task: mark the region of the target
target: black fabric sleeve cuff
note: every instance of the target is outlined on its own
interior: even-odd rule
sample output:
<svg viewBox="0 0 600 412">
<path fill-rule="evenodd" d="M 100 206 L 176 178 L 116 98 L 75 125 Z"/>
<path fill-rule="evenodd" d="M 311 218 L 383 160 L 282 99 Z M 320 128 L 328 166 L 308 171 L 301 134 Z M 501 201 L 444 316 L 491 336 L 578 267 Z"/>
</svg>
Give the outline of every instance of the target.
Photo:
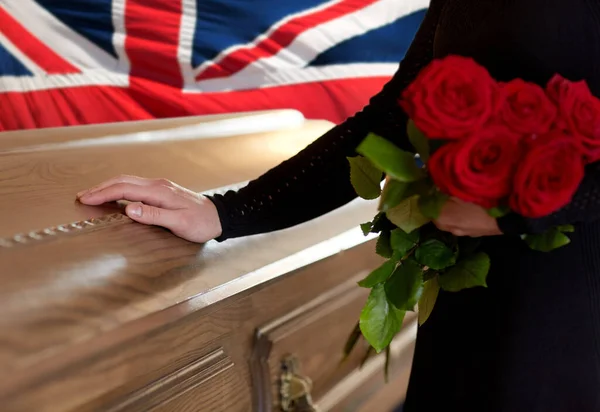
<svg viewBox="0 0 600 412">
<path fill-rule="evenodd" d="M 225 205 L 218 196 L 203 195 L 207 198 L 214 204 L 217 210 L 222 230 L 222 235 L 214 239 L 218 242 L 222 242 L 230 238 L 227 236 L 229 231 L 228 228 L 228 214 Z"/>
</svg>

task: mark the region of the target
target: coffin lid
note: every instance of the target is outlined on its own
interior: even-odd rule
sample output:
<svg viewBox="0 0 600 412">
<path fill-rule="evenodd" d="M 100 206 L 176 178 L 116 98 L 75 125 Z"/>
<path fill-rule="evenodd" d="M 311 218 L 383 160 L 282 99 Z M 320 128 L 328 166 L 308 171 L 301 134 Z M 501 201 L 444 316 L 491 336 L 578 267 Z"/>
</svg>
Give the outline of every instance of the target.
<svg viewBox="0 0 600 412">
<path fill-rule="evenodd" d="M 66 364 L 103 349 L 232 296 L 256 285 L 366 241 L 356 225 L 371 218 L 374 212 L 374 204 L 357 201 L 314 221 L 279 232 L 219 243 L 193 244 L 180 239 L 163 229 L 134 223 L 122 213 L 122 205 L 87 207 L 75 202 L 75 192 L 120 173 L 167 178 L 198 192 L 213 192 L 241 185 L 291 156 L 333 126 L 329 122 L 304 119 L 292 110 L 208 118 L 169 120 L 146 123 L 97 126 L 79 128 L 77 133 L 64 129 L 68 139 L 58 129 L 23 133 L 23 139 L 16 133 L 0 134 L 0 312 L 0 370 L 11 375 L 11 383 L 0 391 L 17 388 L 23 381 L 27 369 L 35 366 L 37 373 L 51 373 L 56 355 Z M 126 132 L 119 136 L 120 126 Z"/>
</svg>

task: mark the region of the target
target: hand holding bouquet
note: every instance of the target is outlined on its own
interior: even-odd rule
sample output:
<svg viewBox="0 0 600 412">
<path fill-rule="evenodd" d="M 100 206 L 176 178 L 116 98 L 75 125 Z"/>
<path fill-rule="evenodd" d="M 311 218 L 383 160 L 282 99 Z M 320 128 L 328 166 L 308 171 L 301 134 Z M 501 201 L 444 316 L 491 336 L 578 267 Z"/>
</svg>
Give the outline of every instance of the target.
<svg viewBox="0 0 600 412">
<path fill-rule="evenodd" d="M 517 78 L 504 84 L 496 82 L 485 69 L 469 58 L 450 56 L 430 63 L 405 90 L 398 103 L 409 116 L 407 132 L 415 152 L 403 151 L 384 138 L 370 133 L 357 149 L 362 156 L 350 158 L 352 183 L 359 196 L 368 199 L 380 198 L 379 211 L 373 221 L 362 225 L 364 233 L 379 233 L 377 252 L 388 260 L 358 284 L 372 289 L 359 321 L 360 333 L 378 353 L 386 348 L 401 327 L 405 312 L 419 306 L 419 321 L 421 325 L 429 317 L 440 289 L 451 292 L 473 287 L 485 287 L 490 264 L 488 255 L 477 250 L 478 239 L 455 236 L 428 223 L 436 219 L 449 198 L 482 206 L 493 218 L 515 213 L 525 218 L 539 218 L 553 213 L 569 203 L 583 178 L 585 165 L 600 159 L 600 101 L 591 94 L 585 82 L 571 82 L 556 74 L 544 88 Z M 541 234 L 522 234 L 522 238 L 534 250 L 546 252 L 569 243 L 568 233 L 575 229 L 571 226 L 560 226 Z M 355 332 L 345 351 L 350 351 L 357 339 Z M 382 191 L 380 183 L 384 173 L 388 177 Z"/>
</svg>

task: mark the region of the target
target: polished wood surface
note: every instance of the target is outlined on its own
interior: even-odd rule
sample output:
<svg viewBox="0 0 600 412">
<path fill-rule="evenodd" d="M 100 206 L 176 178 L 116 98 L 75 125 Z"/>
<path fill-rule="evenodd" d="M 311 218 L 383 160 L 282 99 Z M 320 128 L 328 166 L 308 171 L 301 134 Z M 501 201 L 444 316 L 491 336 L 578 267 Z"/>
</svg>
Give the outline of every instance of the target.
<svg viewBox="0 0 600 412">
<path fill-rule="evenodd" d="M 13 146 L 0 153 L 0 317 L 0 410 L 5 411 L 271 411 L 280 410 L 280 372 L 282 359 L 292 354 L 313 383 L 313 402 L 331 402 L 333 389 L 356 371 L 360 358 L 358 353 L 340 367 L 341 348 L 364 302 L 365 291 L 356 286 L 356 281 L 379 263 L 371 238 L 364 238 L 357 225 L 373 216 L 374 204 L 358 200 L 311 222 L 275 233 L 203 245 L 186 242 L 163 229 L 134 223 L 121 212 L 122 205 L 88 208 L 74 202 L 75 192 L 121 172 L 152 177 L 165 177 L 198 191 L 216 191 L 247 181 L 300 150 L 332 126 L 324 121 L 304 121 L 301 125 L 265 132 L 219 137 L 186 138 L 152 139 L 135 143 L 69 146 L 78 136 L 54 142 L 62 146 Z"/>
<path fill-rule="evenodd" d="M 181 135 L 182 130 L 195 129 L 195 139 L 201 137 L 204 126 L 208 126 L 213 130 L 224 122 L 238 120 L 234 125 L 241 123 L 245 125 L 239 130 L 246 132 L 250 130 L 263 131 L 287 128 L 297 126 L 302 123 L 303 117 L 301 113 L 293 110 L 273 110 L 267 111 L 196 116 L 182 117 L 170 119 L 159 119 L 101 124 L 92 126 L 75 126 L 54 128 L 34 129 L 19 131 L 13 131 L 0 133 L 0 152 L 22 150 L 26 148 L 50 148 L 83 142 L 88 145 L 93 144 L 95 140 L 106 140 L 113 136 L 118 136 L 118 141 L 122 142 L 135 137 L 144 139 L 149 136 L 143 132 L 151 132 L 155 140 L 171 133 Z M 269 121 L 263 121 L 266 117 Z"/>
<path fill-rule="evenodd" d="M 0 152 L 0 175 L 2 179 L 0 186 L 0 238 L 71 222 L 100 217 L 107 213 L 109 209 L 91 208 L 75 203 L 75 194 L 79 191 L 117 174 L 131 174 L 149 177 L 160 177 L 172 180 L 195 191 L 208 191 L 254 178 L 300 150 L 332 125 L 326 121 L 309 121 L 301 126 L 282 131 L 211 139 L 151 141 L 142 143 L 113 144 L 102 146 L 66 148 L 59 150 L 38 150 L 22 153 Z"/>
</svg>

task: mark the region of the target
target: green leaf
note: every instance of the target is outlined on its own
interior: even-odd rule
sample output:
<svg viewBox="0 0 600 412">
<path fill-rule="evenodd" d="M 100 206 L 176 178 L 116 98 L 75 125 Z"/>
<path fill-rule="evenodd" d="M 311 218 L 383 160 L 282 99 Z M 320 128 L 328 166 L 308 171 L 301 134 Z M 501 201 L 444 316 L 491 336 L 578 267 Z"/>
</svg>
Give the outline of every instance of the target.
<svg viewBox="0 0 600 412">
<path fill-rule="evenodd" d="M 369 235 L 370 232 L 373 227 L 373 223 L 371 222 L 367 222 L 360 225 L 362 231 L 365 236 Z"/>
<path fill-rule="evenodd" d="M 378 213 L 375 217 L 373 221 L 373 226 L 371 230 L 372 233 L 378 233 L 386 229 L 391 229 L 392 225 L 387 218 L 385 214 L 386 213 Z"/>
<path fill-rule="evenodd" d="M 395 306 L 388 301 L 383 284 L 378 284 L 373 288 L 361 313 L 360 318 L 360 328 L 363 335 L 377 353 L 381 352 L 385 347 L 389 345 L 395 335 L 400 331 L 404 317 L 405 311 L 398 310 Z"/>
<path fill-rule="evenodd" d="M 416 195 L 424 195 L 428 193 L 434 187 L 433 182 L 429 179 L 422 179 L 417 181 L 409 183 L 405 194 L 405 198 L 412 197 Z"/>
<path fill-rule="evenodd" d="M 350 177 L 352 185 L 357 193 L 361 198 L 370 200 L 379 197 L 381 190 L 381 186 L 382 172 L 378 169 L 367 159 L 358 155 L 357 157 L 347 157 L 350 164 Z"/>
<path fill-rule="evenodd" d="M 358 286 L 366 288 L 371 288 L 377 285 L 386 281 L 395 269 L 397 262 L 393 260 L 388 260 L 376 269 L 369 274 L 366 278 L 358 282 Z"/>
<path fill-rule="evenodd" d="M 441 270 L 453 265 L 456 263 L 456 257 L 454 251 L 442 242 L 436 239 L 430 239 L 419 246 L 415 252 L 415 259 L 422 265 L 435 270 Z"/>
<path fill-rule="evenodd" d="M 504 216 L 508 214 L 510 212 L 510 208 L 508 206 L 502 205 L 503 206 L 498 206 L 490 209 L 487 211 L 490 216 L 495 218 L 499 218 Z"/>
<path fill-rule="evenodd" d="M 393 253 L 392 258 L 390 259 L 394 260 L 397 264 L 399 262 L 405 257 L 406 253 L 404 254 L 403 254 L 398 251 L 394 250 Z"/>
<path fill-rule="evenodd" d="M 430 280 L 424 283 L 423 290 L 421 297 L 418 303 L 418 319 L 419 325 L 423 325 L 427 320 L 432 312 L 439 293 L 440 288 L 437 277 L 435 277 Z"/>
<path fill-rule="evenodd" d="M 440 287 L 446 291 L 454 292 L 469 288 L 480 286 L 487 287 L 486 279 L 490 268 L 490 260 L 488 255 L 484 253 L 476 253 L 458 261 L 456 265 L 452 267 L 445 273 L 439 276 L 438 280 Z"/>
<path fill-rule="evenodd" d="M 409 119 L 407 126 L 407 132 L 409 140 L 419 155 L 422 161 L 426 163 L 429 159 L 430 150 L 429 149 L 429 140 L 417 127 L 414 123 L 412 119 Z"/>
<path fill-rule="evenodd" d="M 560 225 L 562 226 L 557 226 L 557 230 L 564 233 L 571 233 L 575 231 L 575 229 L 573 225 Z"/>
<path fill-rule="evenodd" d="M 384 212 L 396 206 L 403 200 L 406 198 L 405 194 L 407 190 L 409 184 L 407 183 L 391 179 L 392 180 L 387 181 L 383 189 L 380 201 L 379 208 L 380 211 Z"/>
<path fill-rule="evenodd" d="M 370 233 L 379 233 L 384 230 L 390 230 L 394 227 L 392 223 L 386 217 L 385 213 L 378 213 L 374 218 L 372 222 L 367 222 L 360 225 L 361 229 L 366 237 Z"/>
<path fill-rule="evenodd" d="M 419 240 L 419 231 L 412 231 L 411 233 L 407 233 L 401 229 L 398 228 L 391 231 L 390 242 L 391 248 L 402 256 L 406 255 L 417 243 Z"/>
<path fill-rule="evenodd" d="M 356 345 L 361 335 L 360 327 L 358 322 L 357 322 L 353 330 L 349 336 L 345 344 L 343 354 L 342 362 L 344 362 L 349 356 Z"/>
<path fill-rule="evenodd" d="M 418 205 L 418 196 L 414 196 L 404 200 L 397 206 L 387 211 L 386 214 L 387 218 L 394 224 L 406 232 L 409 233 L 429 222 L 431 220 L 422 214 Z"/>
<path fill-rule="evenodd" d="M 443 193 L 438 190 L 435 190 L 427 194 L 420 196 L 418 205 L 422 214 L 430 219 L 434 220 L 438 218 L 440 214 L 442 209 L 449 197 L 449 196 Z"/>
<path fill-rule="evenodd" d="M 391 142 L 375 134 L 370 133 L 357 149 L 357 152 L 365 156 L 377 167 L 392 178 L 404 182 L 412 182 L 423 178 L 425 175 L 423 170 L 417 166 L 415 159 L 414 154 L 402 150 L 397 147 Z"/>
<path fill-rule="evenodd" d="M 524 240 L 532 250 L 547 252 L 566 245 L 570 243 L 569 237 L 563 233 L 557 228 L 552 228 L 544 233 L 531 235 L 532 234 L 524 235 Z"/>
<path fill-rule="evenodd" d="M 388 300 L 397 308 L 401 310 L 413 310 L 421 295 L 423 282 L 422 277 L 423 269 L 417 262 L 412 259 L 407 259 L 400 264 L 385 283 L 385 290 Z"/>
<path fill-rule="evenodd" d="M 389 259 L 392 257 L 393 251 L 390 244 L 390 230 L 386 231 L 382 231 L 377 241 L 376 246 L 376 253 L 381 256 Z"/>
</svg>

